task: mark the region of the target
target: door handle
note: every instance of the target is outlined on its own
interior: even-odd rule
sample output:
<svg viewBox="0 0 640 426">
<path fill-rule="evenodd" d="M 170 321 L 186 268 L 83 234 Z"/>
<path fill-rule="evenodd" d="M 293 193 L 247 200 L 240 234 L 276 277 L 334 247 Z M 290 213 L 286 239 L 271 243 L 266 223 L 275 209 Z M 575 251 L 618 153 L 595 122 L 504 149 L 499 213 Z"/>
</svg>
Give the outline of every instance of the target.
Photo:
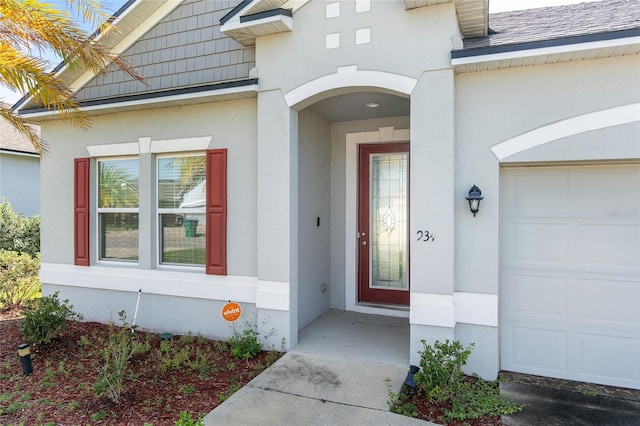
<svg viewBox="0 0 640 426">
<path fill-rule="evenodd" d="M 364 239 L 361 243 L 363 246 L 367 244 L 367 243 Z"/>
</svg>

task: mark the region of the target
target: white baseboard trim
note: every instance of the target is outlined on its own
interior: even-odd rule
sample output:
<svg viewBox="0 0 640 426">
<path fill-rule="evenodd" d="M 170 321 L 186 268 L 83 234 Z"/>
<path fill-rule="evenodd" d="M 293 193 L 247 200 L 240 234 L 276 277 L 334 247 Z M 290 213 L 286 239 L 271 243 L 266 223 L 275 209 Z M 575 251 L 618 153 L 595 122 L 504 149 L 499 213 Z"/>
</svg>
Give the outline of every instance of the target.
<svg viewBox="0 0 640 426">
<path fill-rule="evenodd" d="M 282 282 L 258 280 L 256 300 L 256 308 L 283 311 L 290 311 L 290 301 L 289 282 Z"/>
<path fill-rule="evenodd" d="M 40 280 L 44 284 L 79 287 L 129 292 L 139 292 L 169 296 L 186 297 L 214 300 L 229 300 L 255 304 L 258 285 L 258 277 L 244 276 L 223 276 L 207 275 L 202 272 L 187 272 L 171 270 L 149 270 L 108 266 L 91 266 L 87 267 L 64 264 L 41 263 Z"/>
<path fill-rule="evenodd" d="M 490 294 L 456 292 L 451 295 L 420 293 L 411 293 L 410 324 L 446 327 L 453 328 L 458 323 L 498 327 L 498 296 Z"/>
</svg>

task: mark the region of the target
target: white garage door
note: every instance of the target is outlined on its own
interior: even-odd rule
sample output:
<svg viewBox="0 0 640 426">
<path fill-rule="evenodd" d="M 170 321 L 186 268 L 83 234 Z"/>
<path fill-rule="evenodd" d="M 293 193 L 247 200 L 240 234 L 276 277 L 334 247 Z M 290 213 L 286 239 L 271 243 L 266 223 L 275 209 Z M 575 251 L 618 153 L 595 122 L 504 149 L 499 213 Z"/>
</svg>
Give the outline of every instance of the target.
<svg viewBox="0 0 640 426">
<path fill-rule="evenodd" d="M 640 164 L 623 165 L 505 168 L 502 172 L 502 215 L 500 309 L 501 366 L 504 370 L 640 389 Z"/>
</svg>

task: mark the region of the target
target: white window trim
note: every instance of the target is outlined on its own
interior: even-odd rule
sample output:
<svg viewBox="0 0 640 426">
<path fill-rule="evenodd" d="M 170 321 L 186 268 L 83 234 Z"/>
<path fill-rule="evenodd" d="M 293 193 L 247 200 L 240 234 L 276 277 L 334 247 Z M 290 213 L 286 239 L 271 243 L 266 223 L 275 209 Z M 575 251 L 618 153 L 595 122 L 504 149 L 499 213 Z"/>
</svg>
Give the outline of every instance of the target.
<svg viewBox="0 0 640 426">
<path fill-rule="evenodd" d="M 177 208 L 161 208 L 158 206 L 159 202 L 159 161 L 163 158 L 171 158 L 195 156 L 202 156 L 206 158 L 206 152 L 199 150 L 185 153 L 183 149 L 179 151 L 165 151 L 155 156 L 155 175 L 156 175 L 154 188 L 156 196 L 155 201 L 156 229 L 156 269 L 162 269 L 183 271 L 204 272 L 207 265 L 174 264 L 172 263 L 162 263 L 162 223 L 160 219 L 160 214 L 182 214 L 184 210 Z M 201 208 L 190 209 L 188 213 L 201 214 L 206 215 L 206 205 Z M 153 141 L 151 147 L 153 153 Z"/>
<path fill-rule="evenodd" d="M 93 202 L 96 208 L 95 219 L 95 255 L 96 263 L 108 265 L 120 265 L 130 267 L 138 267 L 139 261 L 132 261 L 116 259 L 100 259 L 101 250 L 100 221 L 100 214 L 105 213 L 135 213 L 139 214 L 140 195 L 138 191 L 138 208 L 103 208 L 99 207 L 99 187 L 100 183 L 99 174 L 99 163 L 105 161 L 138 159 L 138 168 L 140 165 L 138 156 L 126 155 L 128 156 L 113 156 L 103 157 L 96 159 L 95 176 L 95 188 L 94 186 L 95 196 Z M 140 245 L 138 241 L 138 260 L 140 253 Z"/>
<path fill-rule="evenodd" d="M 128 156 L 137 155 L 143 153 L 163 154 L 166 153 L 194 151 L 203 151 L 209 148 L 213 138 L 212 136 L 197 137 L 159 140 L 153 140 L 149 137 L 140 137 L 137 142 L 130 142 L 87 146 L 86 148 L 90 157 L 105 157 Z"/>
</svg>

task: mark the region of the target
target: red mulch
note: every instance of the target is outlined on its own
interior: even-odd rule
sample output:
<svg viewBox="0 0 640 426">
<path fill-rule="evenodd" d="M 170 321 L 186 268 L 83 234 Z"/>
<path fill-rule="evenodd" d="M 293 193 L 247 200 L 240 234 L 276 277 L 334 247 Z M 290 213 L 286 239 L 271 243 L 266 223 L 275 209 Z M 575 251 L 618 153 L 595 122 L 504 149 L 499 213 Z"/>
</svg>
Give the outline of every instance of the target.
<svg viewBox="0 0 640 426">
<path fill-rule="evenodd" d="M 146 422 L 158 425 L 175 425 L 181 411 L 188 411 L 195 418 L 205 415 L 219 405 L 231 388 L 237 389 L 253 378 L 270 362 L 274 362 L 281 354 L 265 352 L 248 362 L 232 358 L 225 343 L 196 338 L 186 339 L 174 335 L 172 343 L 178 346 L 187 341 L 194 360 L 197 352 L 210 354 L 207 366 L 199 371 L 183 366 L 176 370 L 161 371 L 159 354 L 160 338 L 156 335 L 149 335 L 151 350 L 143 354 L 135 355 L 130 364 L 130 377 L 126 382 L 121 401 L 116 405 L 105 397 L 96 397 L 92 387 L 97 377 L 97 366 L 102 360 L 96 355 L 91 356 L 78 342 L 84 335 L 92 341 L 107 336 L 108 326 L 93 322 L 69 322 L 67 329 L 48 345 L 31 345 L 33 373 L 27 376 L 23 374 L 16 346 L 26 342 L 20 330 L 20 319 L 6 319 L 19 315 L 19 312 L 0 312 L 0 424 L 21 424 L 30 425 L 50 423 L 61 425 L 101 424 L 110 425 L 142 425 Z M 138 330 L 141 337 L 146 335 Z"/>
</svg>

